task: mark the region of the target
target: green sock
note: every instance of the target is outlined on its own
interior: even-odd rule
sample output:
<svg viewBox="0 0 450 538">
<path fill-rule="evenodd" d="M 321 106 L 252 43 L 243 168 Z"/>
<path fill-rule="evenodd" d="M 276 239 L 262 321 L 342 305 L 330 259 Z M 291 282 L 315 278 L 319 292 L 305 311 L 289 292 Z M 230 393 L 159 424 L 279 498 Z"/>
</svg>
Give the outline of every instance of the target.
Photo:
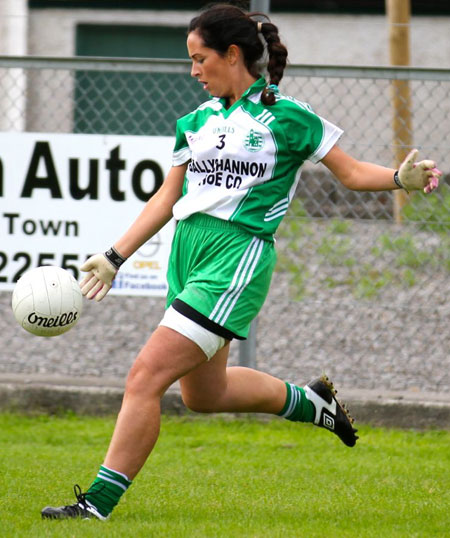
<svg viewBox="0 0 450 538">
<path fill-rule="evenodd" d="M 314 406 L 307 398 L 304 389 L 290 383 L 286 383 L 287 391 L 286 401 L 284 407 L 278 414 L 280 416 L 292 421 L 307 422 L 314 422 L 315 410 Z"/>
<path fill-rule="evenodd" d="M 86 500 L 95 507 L 102 516 L 107 517 L 112 511 L 119 501 L 121 497 L 132 483 L 124 474 L 117 472 L 102 465 L 95 479 L 86 493 Z"/>
</svg>

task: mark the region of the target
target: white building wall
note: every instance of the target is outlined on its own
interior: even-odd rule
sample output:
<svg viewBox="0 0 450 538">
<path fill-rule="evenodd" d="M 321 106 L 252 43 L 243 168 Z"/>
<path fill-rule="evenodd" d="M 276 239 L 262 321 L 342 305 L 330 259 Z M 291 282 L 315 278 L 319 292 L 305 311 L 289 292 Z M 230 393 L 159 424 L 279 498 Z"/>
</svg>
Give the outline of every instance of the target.
<svg viewBox="0 0 450 538">
<path fill-rule="evenodd" d="M 27 53 L 27 15 L 28 9 L 27 4 L 27 0 L 0 0 L 0 55 L 23 55 Z"/>
<path fill-rule="evenodd" d="M 27 0 L 0 0 L 0 55 L 16 56 L 27 55 Z M 7 89 L 7 97 L 0 99 L 0 131 L 5 130 L 9 130 L 22 131 L 25 124 L 25 97 L 26 79 L 23 69 L 12 69 L 2 70 L 1 79 L 2 86 Z"/>
<path fill-rule="evenodd" d="M 350 65 L 389 65 L 388 23 L 385 15 L 338 15 L 292 14 L 272 14 L 272 21 L 279 26 L 281 35 L 289 50 L 291 63 Z M 33 9 L 30 13 L 28 41 L 30 55 L 70 56 L 74 54 L 76 24 L 87 23 L 162 25 L 184 26 L 197 12 L 169 11 L 150 11 L 42 9 Z M 413 16 L 411 22 L 411 65 L 419 67 L 450 67 L 450 17 L 433 17 Z"/>
</svg>

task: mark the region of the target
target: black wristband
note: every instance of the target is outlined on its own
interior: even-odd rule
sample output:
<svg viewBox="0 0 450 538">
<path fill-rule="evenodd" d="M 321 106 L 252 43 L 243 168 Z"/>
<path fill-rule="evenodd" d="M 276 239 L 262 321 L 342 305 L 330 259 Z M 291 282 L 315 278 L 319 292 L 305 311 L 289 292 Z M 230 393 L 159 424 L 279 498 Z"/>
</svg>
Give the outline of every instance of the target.
<svg viewBox="0 0 450 538">
<path fill-rule="evenodd" d="M 401 183 L 399 177 L 399 173 L 397 169 L 394 173 L 394 182 L 400 189 L 404 189 L 403 185 Z"/>
<path fill-rule="evenodd" d="M 122 257 L 114 248 L 115 247 L 112 247 L 104 253 L 104 255 L 109 262 L 117 269 L 119 269 L 121 265 L 125 262 L 127 258 Z"/>
</svg>

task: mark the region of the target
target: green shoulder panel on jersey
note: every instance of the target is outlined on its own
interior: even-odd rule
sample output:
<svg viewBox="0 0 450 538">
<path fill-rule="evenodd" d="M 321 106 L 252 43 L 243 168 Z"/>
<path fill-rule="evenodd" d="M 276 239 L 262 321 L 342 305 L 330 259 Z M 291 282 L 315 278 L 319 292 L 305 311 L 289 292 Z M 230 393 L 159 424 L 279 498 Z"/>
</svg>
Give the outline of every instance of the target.
<svg viewBox="0 0 450 538">
<path fill-rule="evenodd" d="M 279 93 L 276 97 L 276 103 L 270 107 L 272 113 L 282 125 L 287 139 L 287 144 L 294 159 L 300 164 L 314 155 L 321 145 L 325 130 L 321 118 L 315 114 L 310 106 L 290 96 L 286 96 Z"/>
<path fill-rule="evenodd" d="M 187 137 L 186 139 L 187 133 L 194 134 L 205 124 L 209 116 L 216 114 L 220 111 L 222 107 L 217 98 L 214 98 L 201 104 L 197 109 L 178 119 L 176 127 L 176 137 L 174 149 L 173 151 L 174 163 L 179 164 L 183 164 L 190 159 L 190 152 Z"/>
</svg>

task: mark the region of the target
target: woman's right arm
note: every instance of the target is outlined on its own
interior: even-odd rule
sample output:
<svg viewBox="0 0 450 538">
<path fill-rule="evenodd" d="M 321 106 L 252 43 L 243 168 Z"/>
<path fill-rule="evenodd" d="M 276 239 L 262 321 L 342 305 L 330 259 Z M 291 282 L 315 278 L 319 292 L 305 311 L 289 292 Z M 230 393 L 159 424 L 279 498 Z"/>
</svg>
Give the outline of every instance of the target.
<svg viewBox="0 0 450 538">
<path fill-rule="evenodd" d="M 89 299 L 102 300 L 112 286 L 113 281 L 121 264 L 141 246 L 160 230 L 172 217 L 173 206 L 181 196 L 185 173 L 187 164 L 172 167 L 162 185 L 155 195 L 149 200 L 142 211 L 124 235 L 115 243 L 113 247 L 103 254 L 97 254 L 91 257 L 79 268 L 87 274 L 80 284 L 82 294 Z"/>
</svg>

